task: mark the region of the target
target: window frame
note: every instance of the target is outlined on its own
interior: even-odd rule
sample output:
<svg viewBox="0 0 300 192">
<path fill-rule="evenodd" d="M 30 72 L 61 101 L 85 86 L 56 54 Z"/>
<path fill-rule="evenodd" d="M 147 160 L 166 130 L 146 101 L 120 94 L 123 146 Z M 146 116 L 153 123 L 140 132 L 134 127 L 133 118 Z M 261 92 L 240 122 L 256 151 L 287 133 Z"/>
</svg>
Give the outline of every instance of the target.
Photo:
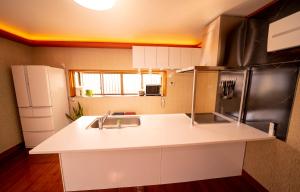
<svg viewBox="0 0 300 192">
<path fill-rule="evenodd" d="M 162 96 L 166 96 L 167 88 L 167 72 L 164 70 L 152 70 L 151 72 L 148 70 L 139 70 L 141 71 L 133 70 L 94 70 L 76 69 L 70 69 L 68 71 L 69 85 L 69 89 L 70 97 L 75 97 L 76 95 L 75 78 L 75 74 L 76 72 L 83 73 L 95 73 L 100 74 L 101 78 L 104 76 L 101 74 L 120 74 L 120 79 L 121 93 L 119 94 L 104 94 L 101 90 L 101 94 L 97 94 L 97 95 L 104 96 L 110 95 L 114 96 L 114 95 L 118 96 L 137 95 L 139 94 L 124 94 L 123 83 L 123 75 L 126 74 L 141 74 L 141 88 L 143 85 L 143 74 L 161 74 L 162 79 L 161 80 L 162 92 Z M 80 81 L 80 74 L 79 76 L 79 83 Z"/>
</svg>

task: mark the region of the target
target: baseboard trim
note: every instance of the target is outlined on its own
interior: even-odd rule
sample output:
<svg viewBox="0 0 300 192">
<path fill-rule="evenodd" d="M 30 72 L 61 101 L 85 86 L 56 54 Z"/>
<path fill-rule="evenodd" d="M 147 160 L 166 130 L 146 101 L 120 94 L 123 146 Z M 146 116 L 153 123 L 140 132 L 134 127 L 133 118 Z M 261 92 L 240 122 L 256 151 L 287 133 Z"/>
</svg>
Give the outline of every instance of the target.
<svg viewBox="0 0 300 192">
<path fill-rule="evenodd" d="M 23 141 L 22 143 L 20 143 L 12 147 L 1 153 L 0 154 L 0 162 L 1 162 L 9 158 L 18 152 L 25 149 L 25 145 Z"/>
<path fill-rule="evenodd" d="M 261 192 L 267 192 L 269 191 L 256 180 L 244 170 L 242 170 L 242 177 L 251 185 L 258 191 Z"/>
</svg>

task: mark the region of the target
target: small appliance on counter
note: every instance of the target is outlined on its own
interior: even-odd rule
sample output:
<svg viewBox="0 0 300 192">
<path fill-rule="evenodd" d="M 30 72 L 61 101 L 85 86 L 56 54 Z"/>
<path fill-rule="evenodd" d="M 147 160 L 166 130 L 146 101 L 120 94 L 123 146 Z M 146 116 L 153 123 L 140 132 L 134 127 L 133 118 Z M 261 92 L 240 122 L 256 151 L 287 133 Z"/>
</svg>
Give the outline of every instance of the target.
<svg viewBox="0 0 300 192">
<path fill-rule="evenodd" d="M 138 93 L 139 96 L 144 96 L 145 95 L 145 91 L 144 90 L 140 90 Z"/>
<path fill-rule="evenodd" d="M 161 96 L 161 90 L 160 92 L 161 88 L 161 85 L 158 85 L 152 84 L 150 85 L 146 85 L 146 96 Z"/>
</svg>

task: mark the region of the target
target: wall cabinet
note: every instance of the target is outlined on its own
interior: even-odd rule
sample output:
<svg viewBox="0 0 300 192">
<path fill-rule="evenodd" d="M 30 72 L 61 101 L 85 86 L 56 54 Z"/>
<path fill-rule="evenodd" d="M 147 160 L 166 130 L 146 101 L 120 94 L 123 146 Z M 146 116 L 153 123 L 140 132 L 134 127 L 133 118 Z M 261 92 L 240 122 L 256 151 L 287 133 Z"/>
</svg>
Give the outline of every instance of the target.
<svg viewBox="0 0 300 192">
<path fill-rule="evenodd" d="M 201 57 L 202 53 L 201 48 L 191 48 L 169 47 L 161 47 L 137 46 L 133 46 L 132 53 L 133 64 L 133 68 L 146 68 L 159 69 L 163 68 L 168 69 L 175 69 L 182 68 L 199 65 L 201 64 Z"/>
<path fill-rule="evenodd" d="M 156 57 L 157 61 L 156 63 L 156 67 L 161 68 L 167 68 L 169 65 L 169 51 L 168 47 L 157 47 L 156 50 Z"/>
<path fill-rule="evenodd" d="M 156 56 L 157 58 L 156 51 L 156 47 L 147 47 L 143 48 L 145 49 L 145 59 L 144 57 L 145 63 L 145 67 L 148 68 L 156 68 L 156 63 L 157 59 Z"/>
<path fill-rule="evenodd" d="M 141 68 L 141 66 L 145 66 L 145 47 L 139 46 L 133 46 L 132 49 L 132 60 L 133 68 Z"/>
<path fill-rule="evenodd" d="M 175 47 L 170 47 L 168 48 L 169 50 L 169 64 L 170 68 L 172 66 L 180 66 L 181 62 L 181 48 Z"/>
<path fill-rule="evenodd" d="M 181 54 L 180 67 L 185 68 L 183 67 L 188 67 L 192 66 L 192 49 L 190 48 L 181 48 Z"/>
<path fill-rule="evenodd" d="M 298 12 L 271 23 L 269 26 L 268 39 L 267 50 L 268 52 L 272 51 L 276 51 L 289 48 L 296 47 L 300 45 L 300 37 L 299 39 L 300 33 L 300 21 L 299 23 L 300 17 L 300 11 L 298 11 Z"/>
</svg>

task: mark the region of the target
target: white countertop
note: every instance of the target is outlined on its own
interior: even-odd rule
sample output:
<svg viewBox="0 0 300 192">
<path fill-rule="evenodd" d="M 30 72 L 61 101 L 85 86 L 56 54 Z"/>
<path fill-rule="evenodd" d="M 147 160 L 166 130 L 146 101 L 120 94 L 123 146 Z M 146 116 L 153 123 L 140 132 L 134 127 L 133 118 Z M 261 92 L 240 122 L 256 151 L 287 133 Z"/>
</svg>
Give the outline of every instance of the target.
<svg viewBox="0 0 300 192">
<path fill-rule="evenodd" d="M 140 115 L 141 125 L 137 127 L 131 127 L 119 129 L 104 129 L 100 130 L 95 128 L 86 129 L 98 116 L 84 116 L 72 123 L 55 134 L 30 151 L 30 154 L 38 154 L 59 153 L 81 151 L 128 149 L 166 147 L 190 145 L 210 144 L 243 141 L 275 139 L 266 133 L 244 124 L 233 121 L 229 123 L 197 124 L 192 127 L 190 118 L 183 114 L 157 114 L 153 115 Z"/>
</svg>

